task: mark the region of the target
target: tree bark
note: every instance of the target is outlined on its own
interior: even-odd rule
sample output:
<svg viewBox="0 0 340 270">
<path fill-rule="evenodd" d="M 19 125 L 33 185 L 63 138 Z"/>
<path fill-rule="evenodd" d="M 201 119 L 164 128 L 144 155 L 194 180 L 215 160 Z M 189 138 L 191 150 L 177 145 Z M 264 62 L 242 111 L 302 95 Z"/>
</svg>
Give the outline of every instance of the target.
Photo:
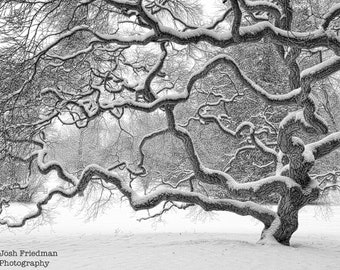
<svg viewBox="0 0 340 270">
<path fill-rule="evenodd" d="M 293 234 L 298 228 L 298 214 L 300 207 L 296 203 L 291 191 L 287 196 L 282 197 L 279 203 L 277 212 L 280 218 L 281 223 L 278 228 L 274 234 L 274 238 L 280 243 L 284 245 L 290 245 L 290 240 Z"/>
<path fill-rule="evenodd" d="M 309 203 L 316 200 L 319 197 L 320 191 L 317 187 L 307 190 L 303 190 L 297 187 L 292 187 L 288 193 L 281 197 L 278 207 L 277 213 L 280 219 L 280 223 L 278 227 L 273 234 L 273 237 L 281 244 L 286 245 L 290 245 L 290 241 L 292 236 L 298 228 L 298 218 L 299 210 Z"/>
</svg>

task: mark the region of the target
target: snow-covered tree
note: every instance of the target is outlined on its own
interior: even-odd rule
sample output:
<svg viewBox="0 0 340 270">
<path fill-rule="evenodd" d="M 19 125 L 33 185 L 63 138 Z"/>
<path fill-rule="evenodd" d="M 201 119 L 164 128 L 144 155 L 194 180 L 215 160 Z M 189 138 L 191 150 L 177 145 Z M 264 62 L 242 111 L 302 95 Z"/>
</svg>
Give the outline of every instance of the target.
<svg viewBox="0 0 340 270">
<path fill-rule="evenodd" d="M 340 65 L 340 40 L 338 36 L 340 5 L 324 0 L 322 6 L 302 1 L 271 1 L 229 0 L 217 1 L 165 0 L 59 0 L 53 1 L 5 0 L 0 2 L 0 55 L 8 63 L 7 67 L 2 63 L 0 107 L 1 145 L 0 160 L 5 164 L 12 162 L 27 163 L 29 172 L 36 166 L 40 174 L 49 175 L 54 172 L 58 177 L 59 183 L 41 183 L 44 189 L 35 188 L 25 202 L 8 195 L 8 191 L 28 189 L 32 183 L 36 186 L 37 173 L 30 173 L 23 180 L 16 177 L 2 179 L 0 223 L 12 227 L 19 227 L 42 214 L 44 206 L 56 195 L 71 198 L 86 191 L 94 183 L 103 190 L 119 193 L 128 199 L 132 208 L 136 210 L 151 209 L 161 204 L 163 210 L 149 217 L 159 216 L 172 208 L 187 208 L 196 204 L 206 211 L 228 211 L 241 215 L 252 216 L 264 224 L 261 242 L 272 240 L 287 245 L 298 226 L 298 213 L 302 207 L 317 200 L 326 191 L 337 186 L 326 178 L 320 183 L 309 175 L 315 164 L 340 146 L 340 131 L 329 132 L 328 124 L 320 115 L 330 118 L 338 109 L 330 108 L 320 96 L 320 84 L 331 78 L 335 83 Z M 100 117 L 110 124 L 97 134 L 100 138 L 95 143 L 82 132 L 81 152 L 82 160 L 75 162 L 82 171 L 75 174 L 68 171 L 69 165 L 54 159 L 53 148 L 56 134 L 69 134 L 69 125 L 85 130 Z M 27 203 L 30 211 L 21 217 L 10 209 Z M 243 165 L 255 167 L 251 171 L 244 167 L 248 179 L 237 166 L 241 157 Z M 261 202 L 278 202 L 277 210 L 271 210 Z M 300 13 L 308 19 L 309 25 L 301 24 Z M 322 86 L 326 94 L 334 91 Z M 85 148 L 91 152 L 85 157 Z M 88 161 L 93 154 L 94 163 Z"/>
</svg>

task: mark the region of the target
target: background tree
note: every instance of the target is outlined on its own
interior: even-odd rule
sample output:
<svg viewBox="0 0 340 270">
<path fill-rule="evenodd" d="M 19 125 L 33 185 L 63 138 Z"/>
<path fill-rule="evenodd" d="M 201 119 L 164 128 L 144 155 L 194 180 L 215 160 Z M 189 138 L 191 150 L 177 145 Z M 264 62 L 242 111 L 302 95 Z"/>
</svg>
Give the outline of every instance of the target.
<svg viewBox="0 0 340 270">
<path fill-rule="evenodd" d="M 134 210 L 152 209 L 161 204 L 162 211 L 149 216 L 158 216 L 172 208 L 186 208 L 199 204 L 205 211 L 229 211 L 242 215 L 250 215 L 265 224 L 260 241 L 274 240 L 287 246 L 298 225 L 298 212 L 304 206 L 317 200 L 324 192 L 338 186 L 327 176 L 311 176 L 312 170 L 322 157 L 336 151 L 340 143 L 340 135 L 336 127 L 336 109 L 331 109 L 329 97 L 337 86 L 337 72 L 340 68 L 338 28 L 340 5 L 327 0 L 321 5 L 312 1 L 253 1 L 241 0 L 219 1 L 199 4 L 195 1 L 104 0 L 68 1 L 5 1 L 0 3 L 2 47 L 10 70 L 2 77 L 1 96 L 2 160 L 11 164 L 15 161 L 29 164 L 27 170 L 31 173 L 34 166 L 45 176 L 55 172 L 59 179 L 47 178 L 33 194 L 28 201 L 30 211 L 23 216 L 11 214 L 11 207 L 21 200 L 3 193 L 1 223 L 11 227 L 23 226 L 26 221 L 41 215 L 44 206 L 56 195 L 71 198 L 95 186 L 107 191 L 110 200 L 112 192 L 118 192 L 128 199 Z M 24 190 L 37 183 L 34 173 L 24 181 L 9 176 L 11 187 Z M 71 126 L 80 129 L 80 145 L 64 139 L 73 132 Z M 61 155 L 67 141 L 73 145 L 73 155 Z M 261 203 L 278 202 L 277 211 L 271 210 Z M 310 24 L 301 24 L 300 12 L 307 15 Z M 333 127 L 329 127 L 321 115 L 333 123 Z M 101 125 L 99 119 L 111 124 Z M 8 182 L 3 179 L 4 191 Z M 91 129 L 97 125 L 97 132 Z"/>
</svg>

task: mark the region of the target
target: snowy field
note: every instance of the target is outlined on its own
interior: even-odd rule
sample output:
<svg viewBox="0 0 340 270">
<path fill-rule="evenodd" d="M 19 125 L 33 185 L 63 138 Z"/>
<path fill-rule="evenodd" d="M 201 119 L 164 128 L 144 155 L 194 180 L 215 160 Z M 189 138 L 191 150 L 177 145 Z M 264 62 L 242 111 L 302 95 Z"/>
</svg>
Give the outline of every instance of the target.
<svg viewBox="0 0 340 270">
<path fill-rule="evenodd" d="M 34 251 L 57 251 L 58 257 L 8 257 L 0 256 L 0 260 L 18 260 L 49 261 L 48 267 L 8 267 L 0 266 L 0 269 L 61 269 L 65 270 L 80 269 L 96 270 L 113 269 L 121 270 L 128 269 L 146 269 L 150 270 L 175 269 L 212 269 L 216 270 L 221 269 L 310 269 L 340 269 L 340 206 L 332 206 L 332 213 L 321 214 L 313 206 L 302 209 L 300 221 L 300 228 L 293 238 L 291 247 L 277 246 L 262 246 L 256 243 L 259 238 L 262 225 L 250 218 L 226 213 L 219 213 L 212 219 L 194 221 L 183 211 L 166 215 L 164 223 L 156 223 L 152 221 L 136 222 L 137 216 L 127 207 L 116 207 L 92 222 L 85 223 L 82 215 L 74 216 L 76 213 L 60 214 L 56 217 L 54 226 L 43 226 L 38 229 L 2 231 L 0 250 L 13 251 L 27 250 Z"/>
</svg>

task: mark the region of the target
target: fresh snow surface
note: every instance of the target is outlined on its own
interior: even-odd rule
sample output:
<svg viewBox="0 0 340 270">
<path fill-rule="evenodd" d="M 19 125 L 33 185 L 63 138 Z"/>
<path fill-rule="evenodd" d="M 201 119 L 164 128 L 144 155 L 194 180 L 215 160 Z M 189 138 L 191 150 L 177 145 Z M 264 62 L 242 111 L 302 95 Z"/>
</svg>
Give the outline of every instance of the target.
<svg viewBox="0 0 340 270">
<path fill-rule="evenodd" d="M 144 269 L 152 270 L 175 269 L 191 269 L 195 270 L 212 269 L 216 270 L 223 269 L 233 270 L 252 269 L 291 269 L 306 269 L 310 270 L 339 269 L 340 263 L 340 206 L 334 206 L 330 209 L 334 212 L 323 217 L 314 206 L 308 206 L 301 211 L 300 228 L 293 238 L 291 247 L 275 245 L 257 245 L 262 225 L 249 217 L 242 217 L 228 213 L 216 213 L 215 219 L 210 219 L 194 221 L 186 216 L 188 212 L 180 211 L 167 214 L 163 223 L 157 223 L 153 221 L 137 222 L 135 214 L 125 206 L 120 208 L 115 206 L 95 221 L 86 223 L 79 217 L 74 217 L 75 213 L 64 212 L 55 219 L 55 226 L 43 226 L 28 233 L 27 229 L 21 230 L 2 231 L 2 238 L 0 244 L 0 250 L 27 250 L 58 251 L 58 257 L 25 257 L 26 260 L 50 260 L 48 268 L 40 267 L 36 268 L 0 267 L 2 269 L 59 269 L 68 270 L 79 269 L 88 270 L 115 269 L 120 270 L 129 269 L 133 270 Z M 22 261 L 23 257 L 6 257 L 7 260 L 17 259 Z M 323 213 L 329 208 L 323 208 Z"/>
</svg>

